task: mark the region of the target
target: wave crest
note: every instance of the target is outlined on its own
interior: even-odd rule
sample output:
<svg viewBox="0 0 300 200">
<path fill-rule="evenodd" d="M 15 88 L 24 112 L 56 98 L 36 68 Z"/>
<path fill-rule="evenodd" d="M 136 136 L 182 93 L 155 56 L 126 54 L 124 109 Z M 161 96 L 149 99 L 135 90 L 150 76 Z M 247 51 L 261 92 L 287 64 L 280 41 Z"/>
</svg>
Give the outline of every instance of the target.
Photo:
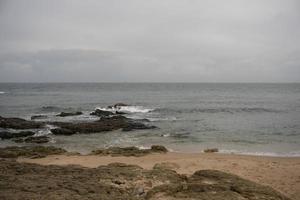
<svg viewBox="0 0 300 200">
<path fill-rule="evenodd" d="M 147 113 L 152 111 L 155 109 L 146 108 L 142 106 L 122 106 L 118 107 L 106 108 L 101 107 L 97 107 L 96 109 L 105 110 L 103 111 L 118 112 L 123 112 L 128 114 L 133 113 Z"/>
</svg>

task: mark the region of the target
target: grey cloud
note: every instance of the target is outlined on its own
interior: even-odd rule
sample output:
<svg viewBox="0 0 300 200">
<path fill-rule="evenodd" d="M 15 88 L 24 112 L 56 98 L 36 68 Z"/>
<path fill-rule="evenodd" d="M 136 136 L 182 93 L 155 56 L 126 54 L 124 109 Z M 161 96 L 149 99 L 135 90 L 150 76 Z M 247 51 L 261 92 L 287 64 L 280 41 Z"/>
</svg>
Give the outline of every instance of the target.
<svg viewBox="0 0 300 200">
<path fill-rule="evenodd" d="M 152 1 L 136 0 L 125 1 L 119 0 L 82 1 L 78 0 L 43 1 L 33 0 L 26 1 L 2 0 L 0 4 L 0 81 L 143 81 L 181 81 L 256 82 L 296 82 L 300 81 L 300 40 L 300 3 L 296 0 L 234 0 L 222 1 L 184 0 L 180 1 L 168 0 L 156 0 Z"/>
</svg>

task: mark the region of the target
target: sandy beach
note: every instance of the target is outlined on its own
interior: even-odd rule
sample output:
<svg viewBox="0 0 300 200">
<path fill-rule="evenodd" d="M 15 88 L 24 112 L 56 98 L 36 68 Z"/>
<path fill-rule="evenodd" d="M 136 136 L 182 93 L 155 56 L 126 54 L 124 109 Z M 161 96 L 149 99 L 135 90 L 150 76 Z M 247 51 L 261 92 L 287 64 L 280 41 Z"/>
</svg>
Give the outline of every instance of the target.
<svg viewBox="0 0 300 200">
<path fill-rule="evenodd" d="M 86 167 L 92 168 L 116 162 L 138 165 L 145 169 L 150 169 L 157 163 L 164 163 L 166 166 L 175 170 L 179 173 L 189 175 L 198 170 L 209 169 L 219 170 L 235 174 L 252 181 L 265 185 L 270 186 L 291 198 L 296 200 L 300 200 L 300 158 L 288 158 L 276 157 L 254 156 L 228 154 L 210 153 L 196 153 L 192 154 L 182 153 L 174 153 L 170 152 L 165 154 L 152 154 L 140 157 L 126 157 L 122 156 L 116 157 L 108 156 L 86 155 L 51 155 L 44 158 L 37 159 L 19 158 L 18 161 L 21 162 L 34 163 L 44 165 L 80 165 Z"/>
</svg>

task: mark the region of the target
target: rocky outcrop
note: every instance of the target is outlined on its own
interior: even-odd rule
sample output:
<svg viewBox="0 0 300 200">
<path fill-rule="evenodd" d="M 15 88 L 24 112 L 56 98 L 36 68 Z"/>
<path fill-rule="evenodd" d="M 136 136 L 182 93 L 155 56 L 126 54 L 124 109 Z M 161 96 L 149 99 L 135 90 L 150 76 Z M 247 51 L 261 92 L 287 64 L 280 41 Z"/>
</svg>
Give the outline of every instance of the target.
<svg viewBox="0 0 300 200">
<path fill-rule="evenodd" d="M 145 124 L 137 122 L 133 120 L 120 115 L 115 116 L 102 118 L 96 121 L 92 122 L 81 122 L 77 123 L 63 122 L 54 122 L 50 123 L 52 124 L 66 130 L 69 130 L 76 133 L 82 133 L 86 134 L 91 133 L 96 133 L 100 132 L 111 131 L 119 129 L 122 129 L 123 131 L 127 131 L 145 129 L 150 129 L 157 128 L 154 126 L 149 126 Z"/>
<path fill-rule="evenodd" d="M 54 128 L 56 129 L 51 129 L 51 132 L 55 135 L 72 135 L 76 133 L 76 132 L 69 129 L 63 128 Z"/>
<path fill-rule="evenodd" d="M 59 114 L 55 116 L 64 117 L 73 116 L 82 115 L 83 113 L 79 111 L 77 112 L 62 112 Z"/>
<path fill-rule="evenodd" d="M 149 149 L 140 149 L 136 147 L 132 146 L 133 147 L 123 147 L 125 148 L 117 147 L 112 147 L 105 149 L 98 149 L 91 152 L 91 155 L 98 155 L 105 156 L 109 155 L 114 156 L 137 156 L 135 157 L 143 156 L 147 155 L 151 153 L 166 153 L 168 150 L 163 146 L 158 145 L 154 145 Z"/>
<path fill-rule="evenodd" d="M 167 199 L 172 200 L 194 199 L 207 200 L 258 200 L 262 199 L 283 200 L 288 200 L 288 198 L 269 187 L 263 186 L 238 177 L 234 175 L 214 170 L 203 170 L 195 172 L 192 176 L 188 177 L 184 175 L 177 174 L 175 171 L 166 169 L 158 168 L 150 170 L 145 170 L 138 166 L 119 163 L 113 163 L 106 166 L 100 166 L 96 168 L 85 168 L 78 166 L 54 166 L 56 165 L 43 166 L 35 164 L 21 163 L 8 159 L 2 159 L 0 162 L 0 199 L 42 199 L 47 200 L 70 199 L 93 199 L 110 200 L 114 199 L 119 200 L 123 199 L 130 200 L 163 200 Z"/>
<path fill-rule="evenodd" d="M 35 133 L 31 131 L 25 131 L 15 132 L 4 131 L 0 132 L 0 138 L 2 139 L 6 139 L 19 138 L 24 137 L 33 136 Z"/>
<path fill-rule="evenodd" d="M 44 125 L 44 123 L 40 122 L 32 121 L 28 121 L 24 119 L 18 118 L 5 118 L 0 116 L 0 127 L 3 128 L 21 129 L 33 129 L 42 128 Z"/>
<path fill-rule="evenodd" d="M 22 157 L 39 158 L 44 157 L 48 155 L 52 155 L 63 154 L 67 152 L 64 149 L 58 148 L 51 146 L 26 146 L 22 147 L 10 146 L 11 147 L 0 148 L 0 158 L 13 158 Z"/>
</svg>

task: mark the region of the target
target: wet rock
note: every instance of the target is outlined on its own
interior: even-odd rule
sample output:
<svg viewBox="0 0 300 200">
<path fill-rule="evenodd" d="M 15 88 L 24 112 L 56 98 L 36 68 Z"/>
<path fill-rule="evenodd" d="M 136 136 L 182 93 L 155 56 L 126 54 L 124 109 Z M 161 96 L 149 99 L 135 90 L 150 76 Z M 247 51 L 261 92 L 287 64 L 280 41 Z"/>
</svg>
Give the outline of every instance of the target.
<svg viewBox="0 0 300 200">
<path fill-rule="evenodd" d="M 128 123 L 122 130 L 123 131 L 127 131 L 138 130 L 153 129 L 158 128 L 155 126 L 151 126 L 138 122 L 130 122 L 132 123 Z"/>
<path fill-rule="evenodd" d="M 206 149 L 205 148 L 204 153 L 215 153 L 220 151 L 216 148 L 211 148 L 210 149 Z"/>
<path fill-rule="evenodd" d="M 116 108 L 121 107 L 130 106 L 127 104 L 121 103 L 117 103 L 112 106 L 112 107 Z"/>
<path fill-rule="evenodd" d="M 99 109 L 96 109 L 94 112 L 90 113 L 90 115 L 94 115 L 100 117 L 104 117 L 114 115 L 114 113 L 112 112 Z"/>
<path fill-rule="evenodd" d="M 150 129 L 155 128 L 154 126 L 150 126 L 137 122 L 133 120 L 120 115 L 114 115 L 116 116 L 107 117 L 103 117 L 99 120 L 92 122 L 82 122 L 78 123 L 62 122 L 52 122 L 50 123 L 61 128 L 70 130 L 76 133 L 82 133 L 86 134 L 91 133 L 96 133 L 110 131 L 121 129 L 125 130 L 123 131 L 128 131 L 140 129 Z"/>
<path fill-rule="evenodd" d="M 165 153 L 169 151 L 166 149 L 167 148 L 161 145 L 152 145 L 151 147 L 151 151 L 154 152 L 160 152 Z"/>
<path fill-rule="evenodd" d="M 14 142 L 19 143 L 38 143 L 36 144 L 46 143 L 50 141 L 50 138 L 46 136 L 35 136 L 35 137 L 19 138 L 17 138 L 13 139 Z"/>
<path fill-rule="evenodd" d="M 127 113 L 120 111 L 116 111 L 116 114 L 123 115 L 123 114 L 127 114 Z"/>
<path fill-rule="evenodd" d="M 27 131 L 13 132 L 3 131 L 1 132 L 0 133 L 0 138 L 3 139 L 21 138 L 22 137 L 33 136 L 35 133 L 31 131 Z"/>
<path fill-rule="evenodd" d="M 31 115 L 31 120 L 42 119 L 46 119 L 49 117 L 45 115 L 33 115 L 32 117 Z"/>
<path fill-rule="evenodd" d="M 5 118 L 0 116 L 0 127 L 3 128 L 21 129 L 33 129 L 42 128 L 44 125 L 44 123 L 40 122 L 32 121 L 28 121 L 24 119 L 18 118 Z"/>
<path fill-rule="evenodd" d="M 24 139 L 24 142 L 29 143 L 35 143 L 39 144 L 44 143 L 48 143 L 50 140 L 50 138 L 46 136 L 37 136 L 33 137 L 28 137 Z"/>
<path fill-rule="evenodd" d="M 12 146 L 10 147 L 0 148 L 0 158 L 8 158 L 27 157 L 44 157 L 48 155 L 52 155 L 63 154 L 67 152 L 64 149 L 58 148 L 51 146 L 28 146 L 20 147 Z"/>
<path fill-rule="evenodd" d="M 79 111 L 77 112 L 62 112 L 59 114 L 55 116 L 63 117 L 72 116 L 82 115 L 83 113 Z"/>
<path fill-rule="evenodd" d="M 114 156 L 137 156 L 135 157 L 143 156 L 147 155 L 151 153 L 166 153 L 167 151 L 166 147 L 154 145 L 150 148 L 152 149 L 140 149 L 136 147 L 133 146 L 129 147 L 110 147 L 105 149 L 101 149 L 93 150 L 91 153 L 91 155 L 100 155 L 105 156 L 109 155 Z"/>
<path fill-rule="evenodd" d="M 54 128 L 56 129 L 51 129 L 51 132 L 55 135 L 72 135 L 77 133 L 75 131 L 64 128 Z"/>
</svg>

